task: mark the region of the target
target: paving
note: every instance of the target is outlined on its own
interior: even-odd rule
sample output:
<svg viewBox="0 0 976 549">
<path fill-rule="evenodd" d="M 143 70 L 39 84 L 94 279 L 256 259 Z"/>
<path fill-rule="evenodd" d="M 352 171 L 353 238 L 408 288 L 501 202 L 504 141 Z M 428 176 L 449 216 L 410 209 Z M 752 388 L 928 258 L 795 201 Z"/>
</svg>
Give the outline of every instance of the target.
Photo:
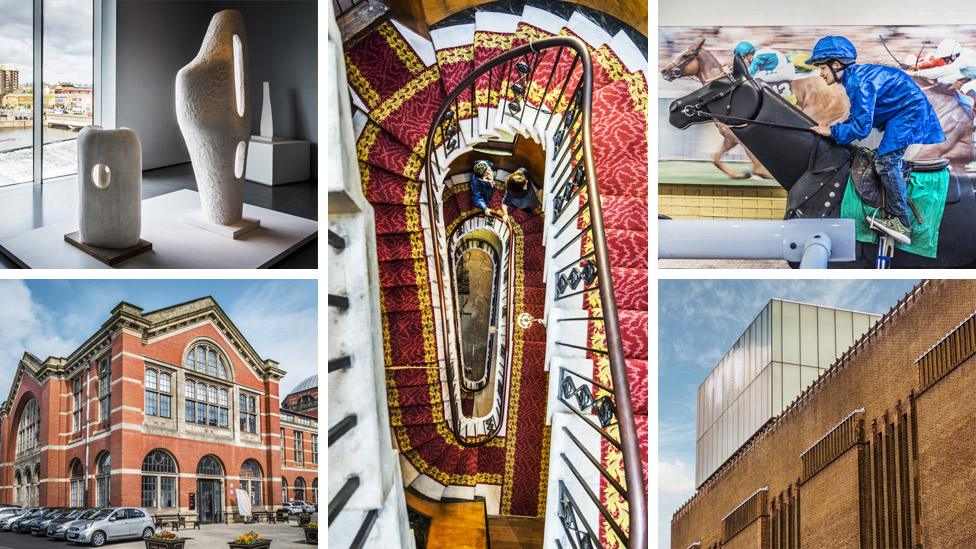
<svg viewBox="0 0 976 549">
<path fill-rule="evenodd" d="M 181 530 L 177 533 L 190 539 L 186 544 L 186 549 L 219 549 L 227 547 L 227 542 L 232 541 L 234 537 L 253 530 L 272 540 L 271 549 L 305 549 L 316 544 L 305 543 L 303 530 L 293 522 L 286 524 L 250 524 L 206 525 L 198 529 Z M 57 541 L 25 534 L 18 534 L 7 532 L 0 532 L 0 549 L 56 549 L 80 546 L 61 541 Z M 108 542 L 104 547 L 114 549 L 145 549 L 145 543 L 141 540 L 131 540 L 129 541 Z"/>
</svg>

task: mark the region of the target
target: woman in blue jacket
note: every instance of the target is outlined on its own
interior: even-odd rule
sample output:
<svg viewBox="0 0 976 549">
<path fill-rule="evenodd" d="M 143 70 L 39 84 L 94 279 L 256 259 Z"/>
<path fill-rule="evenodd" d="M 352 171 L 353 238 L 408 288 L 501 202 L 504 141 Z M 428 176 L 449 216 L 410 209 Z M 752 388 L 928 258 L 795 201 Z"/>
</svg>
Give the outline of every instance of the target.
<svg viewBox="0 0 976 549">
<path fill-rule="evenodd" d="M 495 186 L 494 172 L 495 168 L 492 162 L 485 160 L 479 160 L 474 163 L 470 180 L 472 200 L 475 207 L 482 210 L 485 215 L 490 215 L 492 212 L 489 206 L 494 194 Z"/>
<path fill-rule="evenodd" d="M 883 137 L 877 151 L 875 167 L 887 191 L 888 209 L 892 219 L 869 219 L 875 227 L 906 244 L 911 242 L 911 220 L 908 209 L 906 184 L 902 171 L 903 157 L 908 145 L 941 143 L 946 139 L 934 110 L 925 95 L 911 77 L 897 68 L 873 64 L 855 64 L 857 53 L 853 43 L 841 36 L 826 36 L 817 41 L 808 64 L 819 66 L 821 76 L 829 86 L 839 82 L 844 87 L 850 101 L 850 113 L 848 119 L 829 127 L 821 125 L 815 126 L 812 131 L 835 140 L 838 144 L 847 144 L 868 137 L 873 127 L 883 131 Z"/>
</svg>

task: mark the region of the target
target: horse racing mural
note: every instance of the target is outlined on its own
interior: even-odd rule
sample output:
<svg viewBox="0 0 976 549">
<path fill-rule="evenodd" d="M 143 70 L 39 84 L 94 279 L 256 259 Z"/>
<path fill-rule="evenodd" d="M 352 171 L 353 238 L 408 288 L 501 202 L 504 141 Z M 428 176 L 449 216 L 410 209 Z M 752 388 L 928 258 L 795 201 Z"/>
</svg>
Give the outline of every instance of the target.
<svg viewBox="0 0 976 549">
<path fill-rule="evenodd" d="M 899 66 L 914 77 L 935 109 L 947 138 L 944 143 L 921 147 L 915 159 L 946 158 L 954 172 L 976 170 L 976 152 L 973 147 L 974 107 L 976 100 L 976 26 L 856 26 L 812 27 L 659 27 L 659 131 L 659 157 L 662 162 L 677 161 L 686 164 L 692 172 L 710 178 L 722 172 L 730 179 L 769 178 L 770 174 L 749 151 L 743 149 L 727 126 L 720 124 L 699 127 L 683 133 L 667 124 L 667 108 L 673 99 L 681 97 L 726 73 L 732 61 L 734 48 L 742 41 L 751 43 L 757 51 L 755 58 L 766 52 L 771 63 L 753 62 L 750 72 L 817 122 L 828 125 L 846 119 L 848 110 L 847 98 L 841 86 L 827 87 L 814 68 L 804 64 L 817 38 L 829 34 L 845 35 L 858 47 L 858 62 Z M 937 49 L 947 39 L 958 41 L 961 50 L 957 61 L 949 66 L 937 56 Z"/>
<path fill-rule="evenodd" d="M 967 45 L 967 35 L 976 38 L 976 27 L 808 27 L 662 28 L 660 32 L 659 183 L 668 183 L 675 163 L 684 165 L 682 176 L 690 182 L 755 178 L 755 185 L 778 185 L 786 194 L 783 218 L 854 218 L 858 259 L 847 266 L 959 267 L 976 265 L 976 240 L 971 238 L 976 222 L 976 155 L 973 150 L 974 108 L 976 101 L 976 51 Z M 885 210 L 894 211 L 879 185 L 872 149 L 880 142 L 878 131 L 852 145 L 843 145 L 809 130 L 815 125 L 828 126 L 847 120 L 850 106 L 843 86 L 827 86 L 816 68 L 806 64 L 813 44 L 826 33 L 846 36 L 857 45 L 857 63 L 887 64 L 906 72 L 905 82 L 928 100 L 938 120 L 931 140 L 921 140 L 906 153 L 907 202 L 912 214 L 902 214 L 915 230 L 905 229 L 904 239 L 893 246 L 902 251 L 894 255 L 888 238 L 877 239 Z M 942 126 L 946 140 L 939 142 L 938 124 Z"/>
</svg>

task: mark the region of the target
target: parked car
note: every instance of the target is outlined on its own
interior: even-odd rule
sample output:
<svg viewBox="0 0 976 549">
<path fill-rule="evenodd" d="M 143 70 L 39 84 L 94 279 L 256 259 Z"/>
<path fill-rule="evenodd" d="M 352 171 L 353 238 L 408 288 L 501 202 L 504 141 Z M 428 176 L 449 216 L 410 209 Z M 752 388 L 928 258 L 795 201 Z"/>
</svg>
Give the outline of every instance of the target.
<svg viewBox="0 0 976 549">
<path fill-rule="evenodd" d="M 10 529 L 10 523 L 24 515 L 29 510 L 13 507 L 0 509 L 0 531 L 5 531 Z"/>
<path fill-rule="evenodd" d="M 304 513 L 312 514 L 315 510 L 314 506 L 302 500 L 293 500 L 282 503 L 282 507 L 288 510 L 290 515 L 294 515 Z"/>
<path fill-rule="evenodd" d="M 62 509 L 57 509 L 51 513 L 33 520 L 30 524 L 30 533 L 35 536 L 45 536 L 46 534 L 48 524 L 52 521 L 60 518 L 76 510 L 72 508 L 64 508 Z"/>
<path fill-rule="evenodd" d="M 67 523 L 66 538 L 69 542 L 90 544 L 96 547 L 102 546 L 109 540 L 144 538 L 151 536 L 155 530 L 153 522 L 145 509 L 126 507 L 122 508 L 107 508 L 101 509 L 87 518 Z"/>
<path fill-rule="evenodd" d="M 51 520 L 47 525 L 46 534 L 48 538 L 57 539 L 66 539 L 67 523 L 79 520 L 83 520 L 89 518 L 100 509 L 94 508 L 87 509 L 77 509 L 59 518 Z"/>
<path fill-rule="evenodd" d="M 24 533 L 28 534 L 31 533 L 31 528 L 37 523 L 58 514 L 62 511 L 62 508 L 48 508 L 43 514 L 18 523 L 15 531 L 18 533 Z"/>
<path fill-rule="evenodd" d="M 10 530 L 15 533 L 24 533 L 29 532 L 29 524 L 25 530 L 25 525 L 30 521 L 46 514 L 51 511 L 51 508 L 35 508 L 21 517 L 17 521 L 11 521 Z"/>
</svg>

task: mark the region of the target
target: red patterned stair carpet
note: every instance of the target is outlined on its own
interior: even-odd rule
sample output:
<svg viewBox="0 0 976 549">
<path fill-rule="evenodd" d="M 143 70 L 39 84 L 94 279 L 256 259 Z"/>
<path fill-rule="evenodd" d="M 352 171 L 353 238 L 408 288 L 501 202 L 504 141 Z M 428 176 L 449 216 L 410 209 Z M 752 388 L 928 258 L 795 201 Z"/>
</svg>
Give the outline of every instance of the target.
<svg viewBox="0 0 976 549">
<path fill-rule="evenodd" d="M 475 449 L 457 445 L 443 417 L 442 375 L 439 371 L 425 238 L 420 221 L 420 178 L 424 142 L 432 117 L 448 91 L 476 65 L 505 50 L 505 42 L 517 44 L 549 35 L 522 22 L 514 35 L 475 33 L 474 44 L 436 52 L 437 63 L 427 67 L 391 23 L 384 23 L 346 51 L 347 72 L 351 88 L 366 106 L 369 119 L 357 143 L 364 190 L 373 205 L 376 223 L 387 378 L 391 423 L 399 448 L 418 471 L 446 485 L 471 486 L 477 483 L 502 485 L 501 514 L 544 515 L 549 432 L 544 425 L 547 376 L 543 369 L 546 333 L 538 326 L 516 335 L 518 376 L 510 389 L 507 435 Z M 626 351 L 628 370 L 643 456 L 646 461 L 647 365 L 647 228 L 646 83 L 640 73 L 629 74 L 610 49 L 604 46 L 591 50 L 595 66 L 594 149 L 613 268 L 612 273 Z M 516 286 L 520 308 L 539 318 L 543 313 L 545 290 L 541 218 L 513 214 L 517 227 L 521 278 Z M 446 191 L 443 206 L 445 223 L 456 223 L 473 213 L 469 194 L 463 185 Z M 549 52 L 539 59 L 530 96 L 538 102 L 556 56 Z M 605 443 L 601 458 L 612 474 L 622 477 L 620 453 Z M 626 513 L 611 489 L 604 485 L 599 495 L 616 516 Z M 605 347 L 604 329 L 598 320 L 589 325 L 591 347 Z M 608 363 L 595 354 L 594 374 L 601 383 L 610 384 Z M 601 314 L 598 293 L 589 292 L 585 304 L 593 316 Z M 601 524 L 600 536 L 611 548 L 615 541 L 606 524 Z M 486 106 L 488 82 L 478 82 L 479 104 Z"/>
</svg>

